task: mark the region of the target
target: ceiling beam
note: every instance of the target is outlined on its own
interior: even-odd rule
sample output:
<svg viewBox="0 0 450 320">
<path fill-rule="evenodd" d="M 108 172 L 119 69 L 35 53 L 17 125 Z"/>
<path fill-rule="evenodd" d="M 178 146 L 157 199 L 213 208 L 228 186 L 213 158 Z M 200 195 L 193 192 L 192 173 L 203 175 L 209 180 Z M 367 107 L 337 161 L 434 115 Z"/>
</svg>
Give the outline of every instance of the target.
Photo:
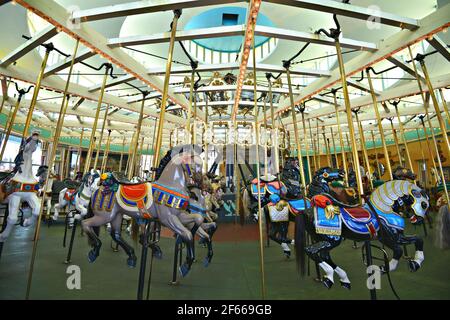
<svg viewBox="0 0 450 320">
<path fill-rule="evenodd" d="M 334 46 L 334 40 L 328 38 L 324 36 L 311 33 L 272 27 L 257 25 L 254 32 L 258 36 L 263 36 L 271 38 L 284 39 L 299 42 L 308 42 L 321 45 Z M 244 36 L 245 32 L 245 25 L 237 25 L 235 26 L 225 26 L 177 31 L 175 39 L 177 41 L 193 40 L 198 39 L 234 36 Z M 132 36 L 128 37 L 112 38 L 108 40 L 108 45 L 111 47 L 144 45 L 148 44 L 165 43 L 170 41 L 170 32 L 158 33 L 160 34 Z M 340 41 L 343 48 L 355 49 L 367 51 L 374 51 L 377 49 L 375 44 L 356 40 L 342 38 Z"/>
<path fill-rule="evenodd" d="M 235 3 L 237 1 L 227 0 L 177 0 L 171 1 L 167 0 L 157 1 L 157 2 L 145 0 L 143 1 L 138 1 L 101 7 L 90 9 L 74 11 L 71 18 L 83 22 L 107 19 L 128 16 L 148 13 L 152 13 L 164 11 L 170 11 L 178 9 L 183 9 L 207 6 L 212 5 L 217 5 Z"/>
<path fill-rule="evenodd" d="M 34 35 L 33 37 L 25 42 L 0 60 L 0 67 L 6 67 L 25 55 L 43 43 L 55 36 L 58 32 L 55 26 L 48 26 Z"/>
<path fill-rule="evenodd" d="M 427 42 L 433 46 L 447 61 L 450 61 L 450 53 L 448 49 L 448 45 L 443 42 L 443 41 L 436 35 L 431 38 L 427 38 Z"/>
<path fill-rule="evenodd" d="M 450 4 L 448 4 L 438 10 L 420 20 L 420 28 L 414 31 L 406 30 L 402 30 L 390 37 L 381 41 L 378 45 L 378 50 L 374 52 L 364 52 L 353 58 L 345 63 L 346 78 L 348 78 L 374 64 L 385 59 L 415 43 L 425 39 L 431 35 L 441 31 L 443 29 L 450 26 L 448 18 L 450 15 Z M 294 103 L 298 104 L 314 95 L 319 94 L 324 90 L 334 85 L 340 85 L 341 78 L 339 68 L 335 68 L 331 73 L 331 77 L 318 79 L 306 87 L 301 94 L 294 97 Z M 288 99 L 278 108 L 277 113 L 282 112 L 290 108 L 290 103 Z M 343 5 L 334 1 L 330 1 L 337 5 Z M 259 121 L 263 120 L 260 117 Z"/>
<path fill-rule="evenodd" d="M 367 21 L 371 19 L 383 24 L 398 27 L 403 29 L 414 30 L 418 28 L 419 24 L 417 20 L 393 14 L 371 9 L 370 7 L 364 7 L 343 3 L 339 1 L 325 0 L 266 0 L 265 2 L 280 4 L 299 8 L 312 10 L 334 14 Z"/>
<path fill-rule="evenodd" d="M 364 84 L 360 82 L 349 79 L 347 79 L 347 83 L 348 85 L 360 90 L 366 92 L 370 93 L 371 91 L 369 87 Z M 380 93 L 379 91 L 375 90 L 374 90 L 376 95 L 378 96 Z"/>
<path fill-rule="evenodd" d="M 223 26 L 219 27 L 185 30 L 179 30 L 176 32 L 175 41 L 181 41 L 198 39 L 222 37 L 235 36 L 243 35 L 245 30 L 243 25 L 237 25 L 233 26 Z M 165 43 L 170 41 L 170 32 L 158 33 L 160 34 L 134 36 L 108 39 L 108 46 L 113 47 L 120 47 L 141 45 L 150 44 Z"/>
<path fill-rule="evenodd" d="M 396 66 L 400 68 L 410 75 L 414 77 L 416 77 L 416 75 L 415 71 L 404 63 L 400 61 L 392 56 L 388 57 L 387 56 L 387 60 L 392 63 Z M 418 68 L 418 75 L 421 80 L 421 81 L 425 83 L 425 79 L 424 78 L 420 73 Z"/>
<path fill-rule="evenodd" d="M 52 0 L 43 1 L 37 0 L 16 0 L 16 2 L 31 11 L 60 29 L 71 37 L 78 38 L 83 45 L 92 50 L 125 72 L 135 77 L 142 82 L 157 91 L 162 92 L 164 85 L 163 80 L 158 77 L 148 75 L 145 67 L 126 53 L 120 48 L 111 48 L 107 46 L 107 39 L 101 34 L 97 32 L 86 24 L 82 24 L 73 29 L 73 24 L 71 18 L 71 14 L 62 6 Z M 168 99 L 184 108 L 188 107 L 188 100 L 182 95 L 174 94 L 171 88 L 168 89 Z M 204 120 L 204 113 L 198 110 L 197 116 L 200 120 Z"/>
<path fill-rule="evenodd" d="M 114 79 L 108 79 L 106 83 L 105 88 L 108 88 L 121 84 L 131 81 L 135 79 L 136 78 L 131 75 L 127 75 L 123 76 L 120 76 Z M 94 92 L 100 90 L 102 85 L 100 82 L 99 84 L 89 87 L 88 91 L 90 92 Z"/>
<path fill-rule="evenodd" d="M 47 77 L 54 74 L 67 68 L 71 66 L 72 57 L 70 56 L 65 59 L 64 60 L 49 67 L 45 70 L 44 77 Z M 78 63 L 87 59 L 95 55 L 95 52 L 87 48 L 84 48 L 78 52 L 74 60 L 74 64 Z"/>
</svg>

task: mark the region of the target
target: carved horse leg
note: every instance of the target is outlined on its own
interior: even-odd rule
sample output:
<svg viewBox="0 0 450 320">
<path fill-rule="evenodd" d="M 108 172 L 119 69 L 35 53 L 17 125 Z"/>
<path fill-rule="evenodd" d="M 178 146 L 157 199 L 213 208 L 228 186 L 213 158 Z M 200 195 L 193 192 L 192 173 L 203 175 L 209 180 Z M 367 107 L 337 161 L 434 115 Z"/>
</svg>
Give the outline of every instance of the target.
<svg viewBox="0 0 450 320">
<path fill-rule="evenodd" d="M 326 273 L 321 282 L 329 289 L 334 285 L 333 275 L 335 271 L 340 277 L 346 275 L 344 270 L 343 274 L 339 271 L 343 269 L 334 270 L 339 267 L 332 262 L 329 252 L 331 250 L 339 245 L 341 241 L 341 236 L 337 239 L 323 235 L 317 235 L 317 239 L 318 241 L 312 244 L 305 247 L 305 252 L 313 261 L 317 262 L 322 269 Z M 342 277 L 341 279 L 341 285 L 342 283 Z M 348 286 L 350 282 L 348 280 Z"/>
<path fill-rule="evenodd" d="M 393 256 L 389 263 L 389 270 L 385 270 L 385 266 L 380 266 L 380 268 L 383 272 L 392 271 L 396 270 L 398 263 L 401 258 L 403 254 L 402 244 L 399 241 L 400 237 L 400 233 L 396 229 L 388 227 L 383 220 L 380 220 L 381 226 L 379 233 L 379 241 L 384 245 L 393 251 Z"/>
<path fill-rule="evenodd" d="M 89 262 L 93 263 L 99 255 L 102 243 L 95 231 L 93 227 L 101 226 L 111 221 L 112 217 L 112 214 L 104 214 L 100 215 L 95 215 L 89 218 L 81 221 L 83 231 L 88 235 L 88 241 L 92 248 L 88 254 L 88 258 Z M 90 205 L 88 210 L 91 211 Z"/>
<path fill-rule="evenodd" d="M 180 266 L 180 272 L 183 278 L 187 275 L 191 268 L 192 264 L 194 260 L 194 239 L 192 231 L 187 229 L 180 220 L 178 216 L 173 215 L 170 211 L 170 208 L 163 205 L 159 205 L 157 210 L 159 219 L 162 224 L 175 231 L 177 235 L 179 235 L 186 246 L 187 253 L 185 262 Z"/>
<path fill-rule="evenodd" d="M 59 198 L 58 203 L 54 205 L 54 213 L 52 218 L 56 221 L 58 219 L 59 215 L 59 210 L 63 209 L 67 204 L 67 201 L 64 199 L 65 193 L 67 189 L 63 189 L 59 194 Z"/>
<path fill-rule="evenodd" d="M 40 202 L 35 192 L 24 192 L 21 196 L 23 200 L 27 202 L 31 209 L 32 215 L 28 218 L 24 220 L 23 224 L 24 228 L 32 225 L 36 222 L 39 216 L 40 210 Z"/>
<path fill-rule="evenodd" d="M 130 245 L 122 238 L 121 234 L 122 214 L 115 214 L 113 219 L 112 219 L 110 223 L 111 225 L 111 229 L 110 234 L 112 238 L 116 243 L 122 247 L 128 256 L 127 263 L 128 267 L 134 268 L 136 265 L 137 258 L 134 251 L 134 248 Z"/>
<path fill-rule="evenodd" d="M 8 201 L 8 215 L 7 222 L 6 226 L 3 231 L 0 235 L 0 242 L 2 242 L 6 241 L 18 220 L 18 215 L 19 209 L 21 202 L 21 198 L 18 196 L 13 194 L 9 196 Z"/>
<path fill-rule="evenodd" d="M 409 260 L 408 265 L 411 272 L 416 272 L 421 266 L 424 260 L 423 245 L 423 241 L 420 237 L 416 236 L 407 236 L 402 233 L 401 233 L 399 237 L 399 239 L 401 243 L 410 244 L 414 244 L 416 249 L 415 253 L 414 258 Z"/>
</svg>

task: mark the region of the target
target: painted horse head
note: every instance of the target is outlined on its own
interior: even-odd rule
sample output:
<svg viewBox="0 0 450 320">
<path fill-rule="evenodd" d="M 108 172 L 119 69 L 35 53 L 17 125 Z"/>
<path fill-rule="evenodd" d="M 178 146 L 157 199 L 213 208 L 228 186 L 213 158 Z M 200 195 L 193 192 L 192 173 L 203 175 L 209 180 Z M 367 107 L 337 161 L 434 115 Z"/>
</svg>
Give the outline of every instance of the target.
<svg viewBox="0 0 450 320">
<path fill-rule="evenodd" d="M 287 190 L 287 194 L 292 198 L 301 198 L 301 185 L 300 183 L 301 179 L 300 174 L 300 170 L 298 164 L 298 160 L 293 158 L 286 159 L 285 165 L 282 170 L 281 179 L 285 185 Z"/>
<path fill-rule="evenodd" d="M 331 193 L 331 187 L 336 188 L 344 188 L 344 184 L 345 174 L 342 169 L 334 169 L 330 167 L 324 167 L 316 171 L 312 179 L 312 181 L 309 187 L 308 193 L 308 197 L 312 197 L 319 194 L 326 193 Z"/>
<path fill-rule="evenodd" d="M 26 139 L 23 139 L 20 147 L 19 151 L 14 160 L 15 166 L 12 172 L 17 172 L 21 173 L 25 170 L 31 170 L 32 157 L 32 153 L 36 151 L 37 147 L 40 142 L 39 137 L 39 131 L 33 131 L 31 136 Z"/>
<path fill-rule="evenodd" d="M 203 161 L 200 155 L 203 151 L 202 147 L 198 145 L 194 145 L 189 145 L 177 146 L 167 152 L 165 156 L 161 160 L 159 166 L 156 170 L 155 181 L 158 181 L 158 183 L 170 186 L 176 189 L 185 189 L 190 184 L 194 184 L 193 178 L 195 173 L 202 171 Z"/>
<path fill-rule="evenodd" d="M 418 176 L 409 169 L 401 166 L 399 166 L 394 170 L 393 175 L 393 179 L 396 180 L 409 180 L 414 181 L 416 178 Z"/>
</svg>

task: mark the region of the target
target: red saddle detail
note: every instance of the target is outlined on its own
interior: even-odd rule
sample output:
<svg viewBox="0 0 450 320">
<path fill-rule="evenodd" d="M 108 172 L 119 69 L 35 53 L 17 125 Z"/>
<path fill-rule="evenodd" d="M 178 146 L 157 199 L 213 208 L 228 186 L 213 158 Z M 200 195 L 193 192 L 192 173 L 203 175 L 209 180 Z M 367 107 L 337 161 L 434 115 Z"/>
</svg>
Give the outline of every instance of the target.
<svg viewBox="0 0 450 320">
<path fill-rule="evenodd" d="M 332 201 L 327 197 L 323 195 L 317 195 L 312 197 L 311 202 L 312 205 L 315 206 L 322 208 L 324 208 L 328 205 L 332 204 Z"/>
<path fill-rule="evenodd" d="M 121 191 L 122 195 L 128 199 L 133 201 L 137 201 L 145 197 L 147 193 L 147 185 L 144 183 L 140 184 L 130 185 L 121 185 Z"/>
<path fill-rule="evenodd" d="M 275 190 L 280 190 L 282 186 L 280 181 L 273 181 L 268 183 L 267 184 L 269 185 L 275 188 L 277 189 Z"/>
<path fill-rule="evenodd" d="M 253 184 L 257 186 L 258 184 L 258 180 L 259 179 L 255 178 L 250 182 Z M 265 183 L 264 182 L 260 181 L 260 187 L 264 187 L 265 185 Z"/>
<path fill-rule="evenodd" d="M 65 194 L 64 199 L 65 197 L 65 200 L 69 201 L 73 200 L 74 194 L 76 190 L 77 189 L 68 189 Z"/>
<path fill-rule="evenodd" d="M 358 208 L 345 208 L 345 209 L 347 212 L 353 219 L 358 220 L 367 220 L 371 218 L 371 216 L 370 212 L 360 207 L 356 207 Z"/>
</svg>

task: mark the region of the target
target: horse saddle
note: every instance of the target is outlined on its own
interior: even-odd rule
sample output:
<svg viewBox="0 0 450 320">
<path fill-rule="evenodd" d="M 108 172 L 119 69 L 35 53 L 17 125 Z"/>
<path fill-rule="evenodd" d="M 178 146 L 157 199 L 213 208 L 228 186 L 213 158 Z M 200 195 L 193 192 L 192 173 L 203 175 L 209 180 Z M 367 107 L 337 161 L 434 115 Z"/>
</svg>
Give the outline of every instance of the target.
<svg viewBox="0 0 450 320">
<path fill-rule="evenodd" d="M 76 189 L 69 189 L 65 192 L 64 197 L 64 199 L 70 202 L 72 202 L 74 200 L 75 196 Z"/>
<path fill-rule="evenodd" d="M 271 181 L 273 182 L 268 182 L 266 185 L 266 190 L 271 194 L 280 194 L 280 193 L 284 194 L 288 191 L 287 190 L 283 183 L 279 181 Z"/>
<path fill-rule="evenodd" d="M 112 175 L 113 177 L 119 184 L 124 185 L 141 185 L 147 183 L 144 181 L 139 181 L 135 182 L 131 181 L 125 176 L 121 173 L 113 172 Z"/>
<path fill-rule="evenodd" d="M 379 224 L 376 218 L 376 215 L 370 211 L 368 207 L 364 206 L 366 207 L 348 208 L 340 207 L 341 219 L 347 227 L 351 230 L 356 233 L 363 234 L 369 234 L 373 237 L 375 237 L 379 228 Z"/>
<path fill-rule="evenodd" d="M 276 180 L 276 176 L 268 174 L 269 175 L 264 175 L 260 177 L 261 181 L 267 183 L 272 182 Z"/>
<path fill-rule="evenodd" d="M 294 200 L 288 200 L 289 208 L 290 212 L 294 215 L 298 215 L 301 211 L 303 211 L 307 208 L 311 208 L 311 204 L 309 200 L 308 199 L 302 200 L 304 199 L 296 199 Z M 306 206 L 305 208 L 305 204 L 306 202 Z"/>
</svg>

